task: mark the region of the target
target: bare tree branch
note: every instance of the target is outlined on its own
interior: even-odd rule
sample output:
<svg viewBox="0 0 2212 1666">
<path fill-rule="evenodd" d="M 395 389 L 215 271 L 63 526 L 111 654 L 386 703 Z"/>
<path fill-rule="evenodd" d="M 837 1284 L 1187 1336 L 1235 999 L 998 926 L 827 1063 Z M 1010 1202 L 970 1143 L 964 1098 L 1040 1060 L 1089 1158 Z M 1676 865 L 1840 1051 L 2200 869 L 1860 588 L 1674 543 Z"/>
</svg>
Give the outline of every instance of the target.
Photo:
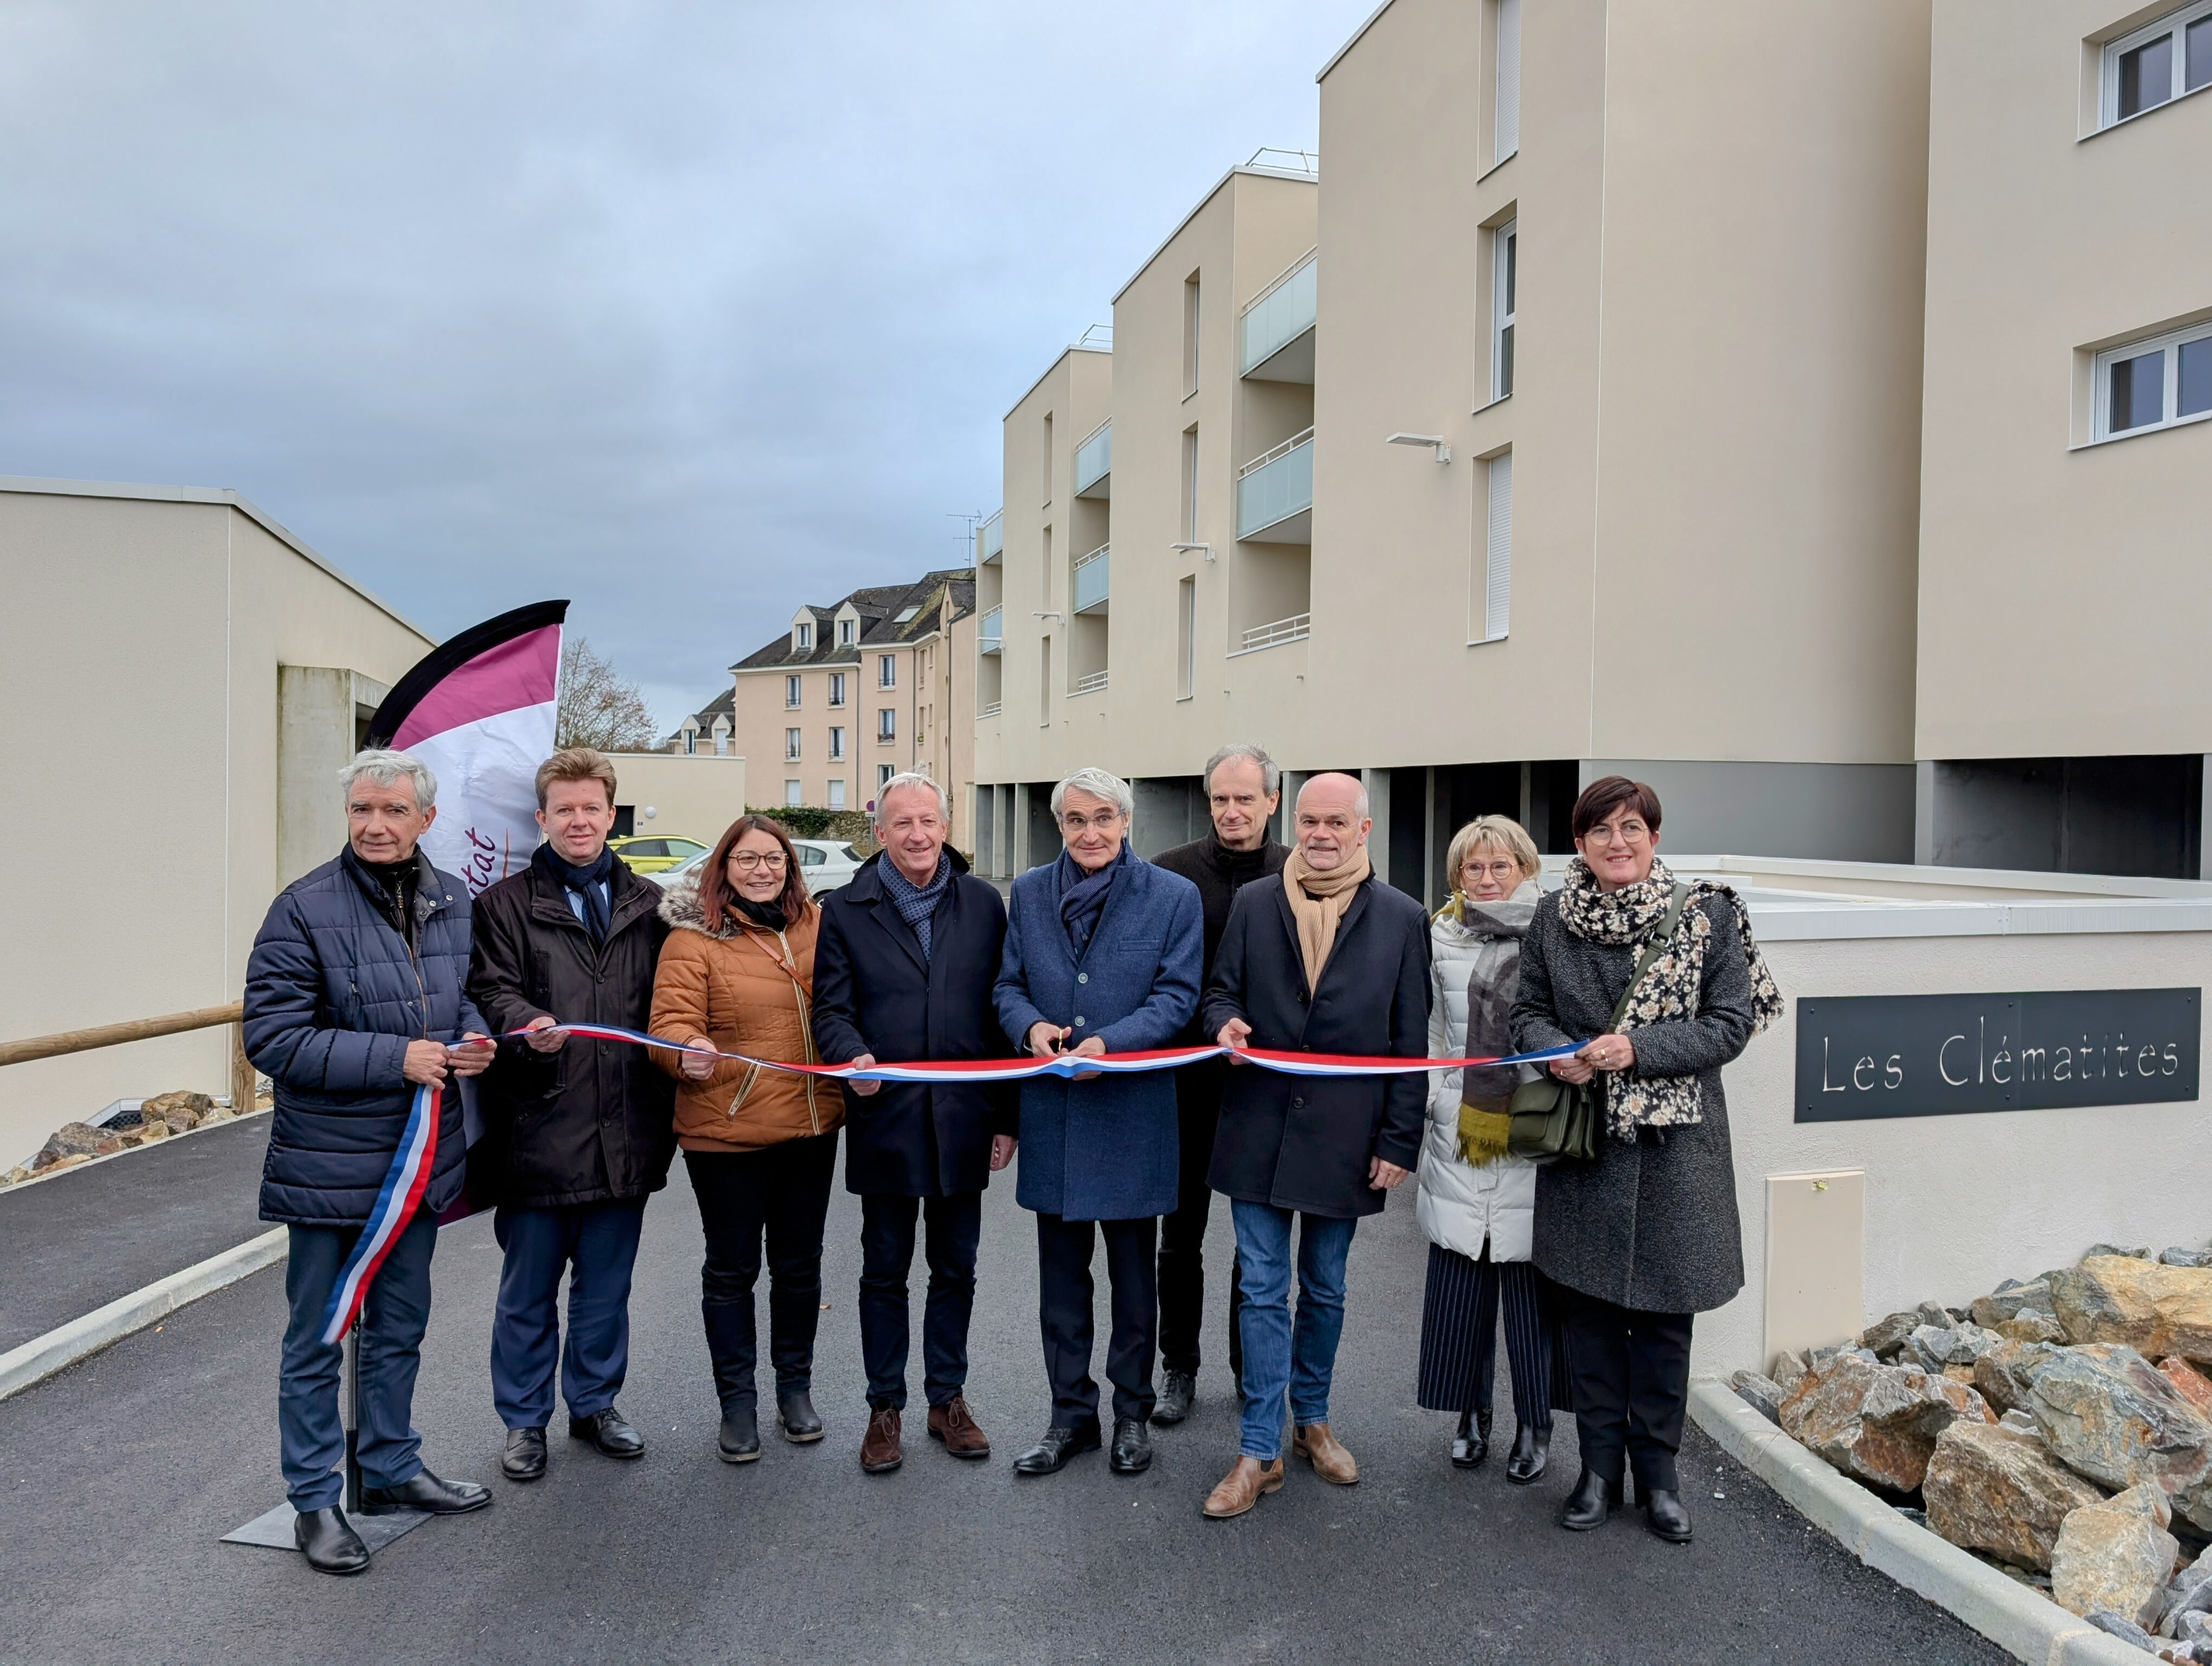
<svg viewBox="0 0 2212 1666">
<path fill-rule="evenodd" d="M 559 747 L 587 746 L 605 751 L 633 751 L 655 749 L 659 738 L 640 690 L 591 648 L 584 636 L 564 635 L 556 741 Z"/>
</svg>

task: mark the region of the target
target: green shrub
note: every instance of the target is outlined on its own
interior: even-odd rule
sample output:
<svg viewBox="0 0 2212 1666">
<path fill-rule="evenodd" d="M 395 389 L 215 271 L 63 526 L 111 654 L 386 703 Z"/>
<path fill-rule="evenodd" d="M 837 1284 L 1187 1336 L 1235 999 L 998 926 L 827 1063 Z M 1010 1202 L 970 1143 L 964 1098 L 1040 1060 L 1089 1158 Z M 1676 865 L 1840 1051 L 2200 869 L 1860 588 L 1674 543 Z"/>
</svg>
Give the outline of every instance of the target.
<svg viewBox="0 0 2212 1666">
<path fill-rule="evenodd" d="M 866 812 L 848 810 L 839 811 L 805 806 L 748 807 L 745 813 L 776 820 L 795 838 L 835 840 L 850 843 L 865 856 L 876 848 L 872 822 Z"/>
</svg>

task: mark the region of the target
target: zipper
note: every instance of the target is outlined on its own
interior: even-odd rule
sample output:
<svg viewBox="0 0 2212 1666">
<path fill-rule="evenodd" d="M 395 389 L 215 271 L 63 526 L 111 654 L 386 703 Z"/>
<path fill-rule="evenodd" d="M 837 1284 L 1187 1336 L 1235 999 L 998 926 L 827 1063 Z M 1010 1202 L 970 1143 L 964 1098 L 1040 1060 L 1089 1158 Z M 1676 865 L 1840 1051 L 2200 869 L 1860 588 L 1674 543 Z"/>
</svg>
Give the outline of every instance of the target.
<svg viewBox="0 0 2212 1666">
<path fill-rule="evenodd" d="M 797 977 L 793 975 L 792 981 L 795 1006 L 799 1013 L 804 1063 L 816 1062 L 805 992 Z M 809 1074 L 804 1079 L 811 1134 L 818 1135 L 821 1131 L 817 1097 L 817 1079 Z M 796 968 L 785 931 L 779 928 L 777 934 L 785 968 Z"/>
</svg>

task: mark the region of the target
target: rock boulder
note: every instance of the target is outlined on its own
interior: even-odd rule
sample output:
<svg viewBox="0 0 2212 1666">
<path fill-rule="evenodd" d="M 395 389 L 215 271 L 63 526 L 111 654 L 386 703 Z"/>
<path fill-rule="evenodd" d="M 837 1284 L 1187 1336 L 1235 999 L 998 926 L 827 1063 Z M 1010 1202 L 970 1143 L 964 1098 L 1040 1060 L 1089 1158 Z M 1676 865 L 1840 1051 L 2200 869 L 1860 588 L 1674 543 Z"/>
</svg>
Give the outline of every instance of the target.
<svg viewBox="0 0 2212 1666">
<path fill-rule="evenodd" d="M 2054 1460 L 2037 1435 L 1961 1419 L 1950 1423 L 1937 1438 L 1922 1483 L 1929 1526 L 1941 1536 L 1966 1549 L 1982 1551 L 2022 1567 L 2048 1572 L 2062 1524 L 2071 1511 L 2104 1500 L 2103 1492 Z"/>
<path fill-rule="evenodd" d="M 2027 1310 L 2010 1319 L 2002 1321 L 1995 1328 L 1996 1334 L 2005 1340 L 2024 1342 L 2047 1342 L 2063 1344 L 2067 1341 L 2065 1332 L 2054 1317 L 2046 1313 Z"/>
<path fill-rule="evenodd" d="M 1771 1422 L 1779 1423 L 1779 1408 L 1787 1393 L 1780 1385 L 1765 1376 L 1747 1370 L 1735 1372 L 1729 1380 L 1731 1387 L 1737 1395 Z"/>
<path fill-rule="evenodd" d="M 1916 1328 L 1925 1322 L 1917 1310 L 1893 1313 L 1867 1328 L 1860 1338 L 1861 1345 L 1878 1356 L 1885 1359 L 1899 1349 Z"/>
<path fill-rule="evenodd" d="M 2158 1370 L 2130 1347 L 2094 1344 L 2049 1351 L 2034 1372 L 2025 1400 L 2051 1454 L 2076 1472 L 2112 1488 L 2154 1487 L 2193 1523 L 2212 1531 L 2212 1422 L 2201 1416 Z"/>
<path fill-rule="evenodd" d="M 2164 1589 L 2179 1546 L 2166 1529 L 2166 1501 L 2155 1486 L 2133 1487 L 2100 1503 L 2084 1505 L 2068 1514 L 2057 1537 L 2051 1564 L 2053 1598 L 2079 1616 L 2109 1611 L 2145 1627 L 2157 1624 L 2164 1602 Z"/>
<path fill-rule="evenodd" d="M 2169 1356 L 2160 1361 L 2159 1368 L 2185 1399 L 2202 1415 L 2212 1420 L 2212 1382 L 2179 1356 Z"/>
<path fill-rule="evenodd" d="M 2046 1345 L 2007 1341 L 2002 1341 L 1974 1361 L 1975 1387 L 1988 1403 L 2003 1411 L 2024 1406 L 2033 1371 L 2052 1350 Z"/>
<path fill-rule="evenodd" d="M 2023 1308 L 2050 1311 L 2049 1284 L 2040 1280 L 2026 1283 L 2008 1280 L 1990 1295 L 1977 1298 L 1972 1305 L 1971 1314 L 1975 1323 L 1995 1329 L 2003 1322 L 2015 1317 Z"/>
<path fill-rule="evenodd" d="M 2122 1343 L 2154 1359 L 2174 1353 L 2192 1360 L 2212 1362 L 2212 1268 L 2171 1267 L 2118 1256 L 2101 1256 L 2054 1277 L 2052 1293 L 2055 1316 L 2072 1342 Z"/>
<path fill-rule="evenodd" d="M 141 1108 L 141 1116 L 147 1123 L 163 1122 L 174 1133 L 195 1128 L 215 1108 L 214 1102 L 207 1094 L 178 1090 L 144 1101 Z"/>
<path fill-rule="evenodd" d="M 1960 1419 L 1984 1424 L 1993 1421 L 1978 1391 L 1913 1366 L 1894 1367 L 1872 1363 L 1856 1354 L 1844 1354 L 1801 1382 L 1780 1407 L 1780 1426 L 1793 1438 L 1847 1475 L 1893 1493 L 1910 1493 L 1921 1486 L 1938 1436 Z"/>
</svg>

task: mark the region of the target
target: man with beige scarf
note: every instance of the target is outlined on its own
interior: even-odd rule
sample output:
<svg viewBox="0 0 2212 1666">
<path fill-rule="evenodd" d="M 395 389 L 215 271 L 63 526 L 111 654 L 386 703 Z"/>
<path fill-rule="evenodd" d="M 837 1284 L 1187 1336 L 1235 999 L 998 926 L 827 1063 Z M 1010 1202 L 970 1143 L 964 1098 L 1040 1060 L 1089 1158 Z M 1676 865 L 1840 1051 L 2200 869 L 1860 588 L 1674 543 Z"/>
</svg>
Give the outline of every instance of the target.
<svg viewBox="0 0 2212 1666">
<path fill-rule="evenodd" d="M 1285 1402 L 1294 1430 L 1292 1448 L 1327 1482 L 1355 1484 L 1358 1466 L 1329 1428 L 1328 1393 L 1343 1318 L 1346 1261 L 1358 1218 L 1376 1213 L 1417 1164 L 1424 1128 L 1426 1085 L 1419 1073 L 1387 1076 L 1304 1076 L 1248 1067 L 1233 1070 L 1222 1109 L 1208 1183 L 1231 1200 L 1240 1266 L 1243 1416 L 1239 1457 L 1203 1505 L 1209 1517 L 1238 1517 L 1282 1485 Z M 1430 992 L 1427 919 L 1419 902 L 1375 879 L 1366 845 L 1372 824 L 1364 787 L 1350 775 L 1325 773 L 1307 781 L 1295 805 L 1296 846 L 1280 873 L 1246 884 L 1237 893 L 1200 1010 L 1206 1031 L 1225 1047 L 1425 1058 Z M 1289 1298 L 1295 1224 L 1298 1298 L 1294 1324 Z"/>
</svg>

